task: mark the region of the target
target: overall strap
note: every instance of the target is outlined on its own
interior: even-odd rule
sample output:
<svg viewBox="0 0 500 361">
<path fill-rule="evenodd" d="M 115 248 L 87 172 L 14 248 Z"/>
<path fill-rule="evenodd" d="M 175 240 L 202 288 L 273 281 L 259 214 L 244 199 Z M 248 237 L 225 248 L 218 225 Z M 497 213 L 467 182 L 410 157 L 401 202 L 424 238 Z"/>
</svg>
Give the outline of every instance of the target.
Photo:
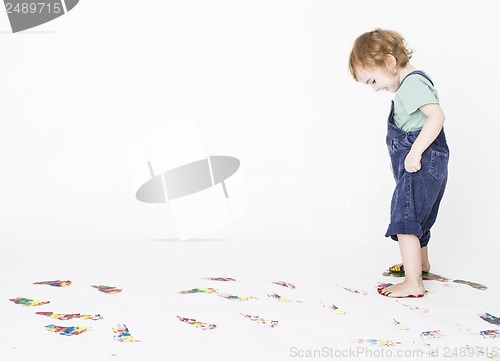
<svg viewBox="0 0 500 361">
<path fill-rule="evenodd" d="M 400 84 L 398 88 L 401 86 L 406 79 L 407 78 L 412 75 L 417 74 L 425 78 L 434 86 L 434 84 L 428 75 L 424 72 L 419 70 L 415 70 L 404 77 Z"/>
</svg>

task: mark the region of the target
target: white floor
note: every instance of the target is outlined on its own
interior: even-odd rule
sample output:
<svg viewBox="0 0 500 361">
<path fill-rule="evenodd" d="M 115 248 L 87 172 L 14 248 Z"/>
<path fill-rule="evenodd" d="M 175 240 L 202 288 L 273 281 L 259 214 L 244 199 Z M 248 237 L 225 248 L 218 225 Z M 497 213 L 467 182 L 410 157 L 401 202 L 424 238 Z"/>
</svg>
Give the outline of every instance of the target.
<svg viewBox="0 0 500 361">
<path fill-rule="evenodd" d="M 0 264 L 0 360 L 135 360 L 270 360 L 350 358 L 449 359 L 468 354 L 473 359 L 489 359 L 499 339 L 486 339 L 479 335 L 479 331 L 500 329 L 482 320 L 478 315 L 486 312 L 500 317 L 499 288 L 494 276 L 494 256 L 467 254 L 478 262 L 474 267 L 464 267 L 465 260 L 442 253 L 431 256 L 434 272 L 451 279 L 463 279 L 488 285 L 487 291 L 451 282 L 425 281 L 428 294 L 422 299 L 389 299 L 376 294 L 376 282 L 397 282 L 397 279 L 382 276 L 385 267 L 397 260 L 397 247 L 388 240 L 380 240 L 382 247 L 367 246 L 367 242 L 348 242 L 321 240 L 299 236 L 288 240 L 238 240 L 204 239 L 181 242 L 171 239 L 104 240 L 75 243 L 28 241 L 9 244 Z M 100 314 L 104 319 L 97 321 L 75 319 L 62 321 L 36 315 L 37 310 L 62 313 Z M 177 294 L 181 290 L 215 287 L 219 293 L 257 297 L 246 301 L 234 301 L 212 294 Z M 61 326 L 92 326 L 91 330 L 80 335 L 66 336 L 46 331 L 45 326 L 50 324 Z M 121 343 L 114 340 L 112 328 L 125 323 L 133 337 L 142 341 L 135 343 Z M 37 307 L 24 307 L 8 300 L 16 297 L 49 300 L 50 304 Z M 217 325 L 214 330 L 203 330 L 178 320 L 177 315 Z M 241 313 L 278 321 L 278 327 L 271 328 L 245 318 Z M 49 280 L 72 280 L 72 286 L 62 288 L 31 284 Z M 89 285 L 107 285 L 124 289 L 120 294 L 111 295 L 102 293 Z M 422 337 L 421 332 L 439 330 L 441 338 Z M 368 340 L 400 342 L 392 346 L 372 345 Z M 206 277 L 232 277 L 238 282 L 210 281 Z M 273 293 L 299 302 L 281 302 L 268 296 Z M 347 313 L 342 315 L 326 308 L 322 305 L 335 305 Z M 272 281 L 285 281 L 297 286 L 293 289 L 277 285 Z M 406 326 L 407 330 L 397 329 L 394 319 Z M 432 357 L 421 352 L 426 349 L 435 351 Z M 344 288 L 366 292 L 366 295 L 350 292 Z"/>
<path fill-rule="evenodd" d="M 485 67 L 485 56 L 456 56 L 466 40 L 498 57 L 498 19 L 495 1 L 454 1 L 452 17 L 447 2 L 418 1 L 418 8 L 426 16 L 412 16 L 416 3 L 406 2 L 270 0 L 262 1 L 158 1 L 141 7 L 136 0 L 81 1 L 70 13 L 31 31 L 11 35 L 7 15 L 0 16 L 1 81 L 0 92 L 0 361 L 133 361 L 202 360 L 235 361 L 345 359 L 451 360 L 458 359 L 489 360 L 500 340 L 480 337 L 480 331 L 500 329 L 478 317 L 485 312 L 500 318 L 498 211 L 500 176 L 498 142 L 485 138 L 485 130 L 476 121 L 495 119 L 491 108 L 482 104 L 496 104 L 500 72 Z M 346 62 L 355 37 L 376 27 L 399 30 L 416 51 L 412 64 L 429 72 L 436 81 L 447 118 L 446 131 L 452 152 L 448 187 L 430 248 L 433 274 L 485 284 L 488 290 L 478 290 L 462 284 L 425 281 L 429 294 L 421 299 L 392 300 L 376 293 L 377 282 L 398 282 L 381 274 L 400 259 L 396 243 L 383 238 L 393 186 L 384 141 L 390 94 L 378 94 L 350 79 Z M 207 155 L 230 155 L 240 159 L 248 186 L 249 210 L 240 220 L 201 240 L 180 242 L 160 234 L 174 229 L 174 222 L 165 209 L 136 201 L 129 177 L 128 151 L 140 138 L 171 123 L 190 119 L 198 121 Z M 61 321 L 37 315 L 37 311 L 103 315 L 99 321 L 77 319 Z M 233 302 L 215 294 L 178 294 L 180 290 L 214 287 L 221 293 L 258 298 Z M 45 330 L 50 323 L 60 326 L 93 326 L 91 331 L 67 337 Z M 112 328 L 124 323 L 139 343 L 115 342 Z M 40 307 L 24 307 L 8 300 L 18 297 L 51 301 Z M 217 325 L 215 329 L 203 330 L 178 320 L 177 315 Z M 71 279 L 72 286 L 60 289 L 32 282 Z M 244 318 L 241 313 L 279 322 L 273 329 Z M 114 295 L 101 293 L 90 285 L 116 286 L 124 291 Z M 489 134 L 499 134 L 500 122 L 486 122 Z M 281 302 L 268 296 L 273 293 L 301 302 Z M 232 277 L 238 282 L 208 281 L 206 277 Z M 439 330 L 440 338 L 421 337 L 422 332 Z M 394 341 L 394 346 L 373 345 L 367 340 Z M 275 285 L 273 280 L 295 284 L 294 290 Z M 336 314 L 322 304 L 346 310 L 346 315 Z M 420 354 L 424 348 L 435 352 L 430 358 Z M 393 319 L 409 328 L 397 329 Z M 476 17 L 481 23 L 465 27 Z M 358 295 L 343 288 L 367 292 Z"/>
</svg>

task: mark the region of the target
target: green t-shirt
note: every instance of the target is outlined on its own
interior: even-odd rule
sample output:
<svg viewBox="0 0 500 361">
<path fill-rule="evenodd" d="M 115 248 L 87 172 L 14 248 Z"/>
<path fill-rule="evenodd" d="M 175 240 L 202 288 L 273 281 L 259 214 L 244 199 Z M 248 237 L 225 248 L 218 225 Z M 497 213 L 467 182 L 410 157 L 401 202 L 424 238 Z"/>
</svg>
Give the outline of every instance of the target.
<svg viewBox="0 0 500 361">
<path fill-rule="evenodd" d="M 421 75 L 417 74 L 410 74 L 403 82 L 395 93 L 394 102 L 394 121 L 396 125 L 405 132 L 417 130 L 421 129 L 426 121 L 426 117 L 418 107 L 428 104 L 439 104 L 439 98 L 436 90 L 430 81 Z"/>
</svg>

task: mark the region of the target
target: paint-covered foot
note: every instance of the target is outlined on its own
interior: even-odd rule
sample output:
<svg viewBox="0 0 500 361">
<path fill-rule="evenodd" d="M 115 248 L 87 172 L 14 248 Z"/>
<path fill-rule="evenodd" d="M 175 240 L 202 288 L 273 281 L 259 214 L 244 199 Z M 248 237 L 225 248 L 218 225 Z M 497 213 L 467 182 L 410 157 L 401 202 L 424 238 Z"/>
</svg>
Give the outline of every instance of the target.
<svg viewBox="0 0 500 361">
<path fill-rule="evenodd" d="M 402 263 L 398 263 L 400 264 L 396 264 L 388 268 L 389 272 L 396 273 L 404 273 L 404 267 Z M 430 263 L 422 263 L 422 272 L 429 272 L 431 267 L 430 268 Z"/>
<path fill-rule="evenodd" d="M 402 263 L 398 263 L 400 264 L 396 264 L 388 268 L 389 272 L 398 273 L 404 273 L 404 267 Z"/>
<path fill-rule="evenodd" d="M 423 297 L 425 293 L 425 288 L 424 290 L 423 284 L 417 285 L 410 285 L 404 282 L 395 285 L 391 285 L 381 284 L 377 290 L 379 294 L 387 297 L 394 298 L 408 298 Z"/>
</svg>

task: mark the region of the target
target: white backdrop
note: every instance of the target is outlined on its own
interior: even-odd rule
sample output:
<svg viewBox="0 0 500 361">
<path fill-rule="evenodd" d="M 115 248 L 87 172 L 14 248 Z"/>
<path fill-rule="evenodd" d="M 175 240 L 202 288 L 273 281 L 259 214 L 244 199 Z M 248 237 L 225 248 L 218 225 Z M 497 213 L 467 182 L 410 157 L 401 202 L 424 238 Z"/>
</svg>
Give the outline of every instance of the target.
<svg viewBox="0 0 500 361">
<path fill-rule="evenodd" d="M 12 34 L 6 13 L 0 13 L 0 330 L 0 360 L 144 360 L 144 355 L 187 360 L 291 360 L 290 347 L 332 346 L 338 349 L 356 346 L 346 337 L 401 340 L 400 349 L 412 350 L 424 341 L 436 346 L 495 345 L 496 340 L 483 340 L 479 332 L 491 326 L 477 316 L 484 312 L 500 316 L 497 268 L 500 185 L 497 108 L 500 81 L 496 1 L 274 1 L 177 1 L 83 0 L 68 14 L 31 30 Z M 385 142 L 386 119 L 392 94 L 377 93 L 351 79 L 346 62 L 355 37 L 376 27 L 400 30 L 415 51 L 412 63 L 434 79 L 447 119 L 445 126 L 451 152 L 448 187 L 430 245 L 432 271 L 449 278 L 469 280 L 489 286 L 485 292 L 461 284 L 426 281 L 427 297 L 401 301 L 431 309 L 423 315 L 376 293 L 377 282 L 398 282 L 380 273 L 400 259 L 396 243 L 384 238 L 393 184 Z M 141 203 L 135 199 L 128 162 L 129 148 L 142 137 L 177 121 L 196 120 L 208 154 L 238 157 L 247 186 L 249 209 L 238 221 L 194 241 L 178 242 L 173 215 L 167 206 Z M 18 296 L 52 301 L 42 311 L 103 314 L 103 322 L 88 321 L 94 332 L 67 338 L 44 331 L 47 324 L 76 325 L 76 321 L 50 321 L 8 300 Z M 217 286 L 224 292 L 257 295 L 260 299 L 241 303 L 204 295 L 178 295 L 180 289 Z M 273 279 L 296 283 L 297 291 L 273 288 L 305 303 L 277 303 L 268 297 Z M 133 345 L 114 342 L 111 328 L 125 322 L 133 335 L 144 342 Z M 252 328 L 239 312 L 280 320 L 277 329 Z M 176 315 L 217 323 L 217 331 L 201 331 L 178 322 Z M 121 287 L 124 293 L 108 298 L 89 286 L 99 284 Z M 51 279 L 72 280 L 74 286 L 64 289 L 30 284 Z M 440 340 L 424 340 L 421 333 L 436 328 L 449 335 Z M 348 309 L 345 317 L 326 313 L 320 302 Z M 213 276 L 234 277 L 242 282 L 232 285 L 203 280 Z M 394 329 L 393 318 L 410 326 L 409 332 Z M 346 292 L 342 287 L 368 291 L 366 296 Z"/>
<path fill-rule="evenodd" d="M 346 239 L 368 244 L 382 240 L 388 220 L 388 207 L 393 185 L 385 145 L 385 124 L 391 94 L 374 94 L 371 89 L 354 82 L 347 72 L 347 58 L 354 38 L 378 26 L 400 31 L 415 50 L 413 64 L 433 76 L 447 116 L 446 130 L 451 150 L 449 185 L 434 232 L 436 249 L 467 254 L 466 246 L 473 242 L 475 249 L 499 249 L 497 230 L 500 173 L 496 135 L 500 129 L 495 108 L 500 71 L 496 68 L 498 27 L 494 1 L 412 2 L 257 1 L 81 1 L 70 13 L 45 25 L 17 34 L 11 34 L 6 14 L 0 15 L 0 239 L 4 242 L 17 242 L 30 239 L 81 242 L 92 239 L 176 238 L 175 225 L 167 207 L 138 203 L 130 185 L 127 153 L 130 146 L 141 136 L 174 121 L 196 119 L 210 155 L 233 155 L 241 160 L 250 202 L 248 212 L 237 222 L 206 237 L 239 240 L 263 241 L 273 238 L 309 241 L 322 240 L 343 244 Z"/>
</svg>

